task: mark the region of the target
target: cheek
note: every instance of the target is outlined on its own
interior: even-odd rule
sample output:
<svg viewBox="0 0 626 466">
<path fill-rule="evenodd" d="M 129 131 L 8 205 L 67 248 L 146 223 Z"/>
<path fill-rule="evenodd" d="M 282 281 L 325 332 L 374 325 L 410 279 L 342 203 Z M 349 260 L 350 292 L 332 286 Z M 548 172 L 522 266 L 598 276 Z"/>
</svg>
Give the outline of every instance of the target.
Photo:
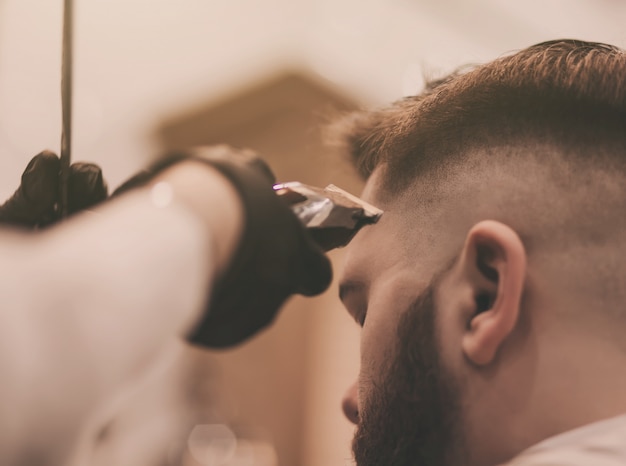
<svg viewBox="0 0 626 466">
<path fill-rule="evenodd" d="M 393 344 L 395 341 L 395 326 L 391 324 L 390 319 L 379 319 L 372 315 L 368 315 L 364 326 L 361 332 L 361 358 L 359 380 L 359 401 L 369 398 L 371 390 L 382 383 L 382 374 L 391 361 Z"/>
<path fill-rule="evenodd" d="M 398 333 L 397 329 L 399 318 L 410 302 L 410 296 L 398 287 L 387 287 L 389 293 L 382 294 L 378 300 L 374 298 L 370 302 L 366 320 L 361 332 L 361 368 L 359 378 L 359 400 L 366 399 L 372 387 L 381 386 L 383 374 L 387 373 L 391 363 L 396 356 L 398 339 Z"/>
</svg>

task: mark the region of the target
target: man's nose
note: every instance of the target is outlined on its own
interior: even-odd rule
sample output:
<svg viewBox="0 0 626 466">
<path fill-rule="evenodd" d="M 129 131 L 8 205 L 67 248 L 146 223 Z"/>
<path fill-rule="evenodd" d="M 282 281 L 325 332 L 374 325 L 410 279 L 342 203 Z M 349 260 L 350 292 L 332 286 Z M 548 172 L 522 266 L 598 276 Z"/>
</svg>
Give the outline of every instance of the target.
<svg viewBox="0 0 626 466">
<path fill-rule="evenodd" d="M 350 422 L 354 424 L 358 424 L 359 419 L 358 404 L 358 395 L 357 382 L 354 382 L 349 388 L 346 392 L 342 401 L 342 407 L 344 414 Z"/>
</svg>

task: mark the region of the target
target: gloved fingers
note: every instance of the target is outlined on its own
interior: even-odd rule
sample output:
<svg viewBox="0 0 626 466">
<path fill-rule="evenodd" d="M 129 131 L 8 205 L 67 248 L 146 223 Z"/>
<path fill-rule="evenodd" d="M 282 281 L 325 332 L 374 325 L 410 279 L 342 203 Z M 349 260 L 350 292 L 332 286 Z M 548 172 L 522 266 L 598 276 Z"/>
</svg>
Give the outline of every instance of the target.
<svg viewBox="0 0 626 466">
<path fill-rule="evenodd" d="M 101 168 L 96 164 L 83 162 L 78 162 L 71 165 L 68 182 L 68 212 L 71 214 L 93 206 L 103 201 L 107 198 L 108 188 L 103 176 Z"/>
<path fill-rule="evenodd" d="M 10 199 L 0 206 L 0 223 L 31 227 L 49 225 L 59 220 L 57 204 L 59 199 L 60 160 L 55 153 L 45 150 L 33 157 L 28 164 L 21 177 L 21 184 Z M 70 166 L 68 185 L 68 210 L 71 214 L 94 205 L 106 199 L 107 195 L 107 186 L 102 175 L 101 169 L 95 164 L 79 162 Z"/>
<path fill-rule="evenodd" d="M 240 344 L 271 324 L 275 317 L 273 314 L 258 314 L 255 309 L 249 309 L 245 315 L 238 315 L 218 321 L 209 320 L 203 325 L 194 329 L 187 337 L 188 342 L 212 348 L 225 348 Z"/>
<path fill-rule="evenodd" d="M 247 162 L 250 167 L 258 172 L 264 176 L 272 185 L 276 183 L 276 178 L 273 172 L 267 163 L 262 159 L 258 157 L 255 157 Z"/>
<path fill-rule="evenodd" d="M 211 307 L 198 324 L 191 331 L 187 338 L 190 343 L 212 348 L 225 348 L 240 344 L 251 337 L 272 324 L 276 317 L 279 310 L 291 294 L 272 287 L 264 283 L 243 283 L 242 287 L 247 295 L 251 296 L 255 299 L 250 300 L 244 299 L 241 303 L 238 297 L 231 295 L 226 296 L 226 300 L 218 300 L 219 306 Z"/>
<path fill-rule="evenodd" d="M 31 159 L 21 177 L 21 189 L 26 200 L 40 207 L 44 210 L 52 206 L 56 203 L 59 189 L 59 181 L 60 161 L 56 154 L 50 151 L 45 150 L 40 153 Z"/>
<path fill-rule="evenodd" d="M 5 223 L 31 227 L 39 224 L 53 216 L 59 188 L 59 178 L 60 160 L 52 151 L 43 151 L 31 159 L 21 177 L 21 183 L 13 195 L 0 208 L 0 223 Z"/>
<path fill-rule="evenodd" d="M 304 238 L 304 245 L 297 259 L 298 263 L 296 267 L 296 285 L 295 292 L 305 296 L 314 296 L 323 293 L 329 286 L 332 280 L 332 267 L 329 259 L 313 241 L 308 238 Z"/>
</svg>

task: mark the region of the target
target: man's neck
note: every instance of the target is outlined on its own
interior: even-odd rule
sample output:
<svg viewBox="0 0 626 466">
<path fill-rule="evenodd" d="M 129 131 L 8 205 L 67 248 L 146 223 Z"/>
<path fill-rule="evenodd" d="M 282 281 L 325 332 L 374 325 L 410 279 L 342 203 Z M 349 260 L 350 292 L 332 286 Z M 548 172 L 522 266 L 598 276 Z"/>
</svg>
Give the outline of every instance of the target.
<svg viewBox="0 0 626 466">
<path fill-rule="evenodd" d="M 538 348 L 532 385 L 524 415 L 520 416 L 521 423 L 517 426 L 521 441 L 517 449 L 522 450 L 549 438 L 592 423 L 614 417 L 626 413 L 626 353 L 616 344 L 614 339 L 608 338 L 599 333 L 597 337 L 590 337 L 589 327 L 586 332 L 559 332 L 563 337 L 538 339 Z"/>
</svg>

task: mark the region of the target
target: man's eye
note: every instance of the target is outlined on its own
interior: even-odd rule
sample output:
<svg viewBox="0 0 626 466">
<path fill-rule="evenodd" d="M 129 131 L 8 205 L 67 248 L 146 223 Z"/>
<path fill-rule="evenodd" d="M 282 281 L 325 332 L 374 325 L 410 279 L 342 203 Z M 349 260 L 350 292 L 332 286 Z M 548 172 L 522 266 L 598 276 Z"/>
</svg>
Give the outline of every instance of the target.
<svg viewBox="0 0 626 466">
<path fill-rule="evenodd" d="M 356 313 L 355 314 L 355 319 L 359 326 L 363 328 L 366 319 L 367 313 L 367 308 L 365 307 L 363 308 L 359 309 L 358 308 Z"/>
</svg>

